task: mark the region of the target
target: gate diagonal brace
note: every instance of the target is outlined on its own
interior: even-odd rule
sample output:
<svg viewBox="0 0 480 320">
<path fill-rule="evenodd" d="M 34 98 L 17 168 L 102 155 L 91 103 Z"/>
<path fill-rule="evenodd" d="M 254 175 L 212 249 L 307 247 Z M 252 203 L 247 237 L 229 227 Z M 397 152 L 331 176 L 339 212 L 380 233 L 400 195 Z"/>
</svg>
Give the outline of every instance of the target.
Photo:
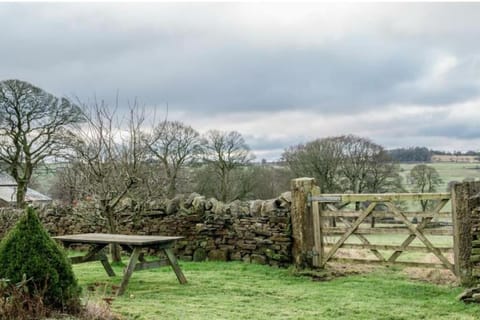
<svg viewBox="0 0 480 320">
<path fill-rule="evenodd" d="M 326 256 L 322 264 L 325 265 L 327 261 L 331 258 L 350 236 L 360 225 L 370 214 L 376 206 L 377 204 L 376 202 L 372 202 L 363 212 L 346 232 L 342 236 L 331 249 Z"/>
<path fill-rule="evenodd" d="M 414 226 L 403 213 L 396 208 L 391 202 L 384 203 L 401 219 L 413 235 L 419 238 L 425 245 L 429 250 L 431 252 L 441 261 L 443 265 L 454 273 L 455 273 L 454 267 L 442 253 L 436 248 L 433 245 L 423 234 L 423 233 Z"/>
<path fill-rule="evenodd" d="M 434 218 L 435 214 L 439 213 L 442 208 L 448 203 L 449 199 L 442 199 L 431 212 L 433 216 L 424 218 L 421 223 L 417 225 L 416 229 L 421 232 L 433 218 Z M 416 237 L 416 235 L 414 234 L 410 234 L 404 241 L 400 246 L 400 249 L 393 252 L 393 254 L 388 258 L 388 262 L 395 262 L 396 260 L 406 249 L 413 241 Z"/>
<path fill-rule="evenodd" d="M 384 262 L 386 261 L 383 255 L 376 249 L 372 248 L 371 251 L 380 261 Z M 370 241 L 364 236 L 360 234 L 354 234 L 363 244 L 367 245 L 371 245 Z M 339 219 L 347 228 L 351 228 L 352 224 L 346 220 L 341 217 L 339 217 Z M 339 211 L 336 207 L 330 204 L 327 204 L 327 207 L 332 211 Z"/>
</svg>

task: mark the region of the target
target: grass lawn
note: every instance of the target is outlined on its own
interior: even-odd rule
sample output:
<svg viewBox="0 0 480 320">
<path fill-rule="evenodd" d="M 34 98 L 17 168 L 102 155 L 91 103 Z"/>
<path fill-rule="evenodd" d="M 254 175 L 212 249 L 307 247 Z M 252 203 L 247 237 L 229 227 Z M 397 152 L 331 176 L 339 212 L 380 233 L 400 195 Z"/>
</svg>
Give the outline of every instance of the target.
<svg viewBox="0 0 480 320">
<path fill-rule="evenodd" d="M 325 319 L 480 319 L 480 306 L 463 304 L 454 299 L 463 289 L 411 281 L 394 271 L 378 271 L 369 274 L 349 276 L 326 282 L 316 282 L 306 277 L 294 276 L 291 270 L 236 262 L 205 262 L 201 263 L 181 262 L 182 268 L 189 282 L 187 285 L 180 285 L 169 267 L 135 272 L 131 278 L 128 290 L 124 296 L 114 299 L 112 309 L 127 319 Z M 74 270 L 83 288 L 96 284 L 96 289 L 94 293 L 84 290 L 85 295 L 103 297 L 110 289 L 112 284 L 118 285 L 121 279 L 119 275 L 109 279 L 99 262 L 74 265 Z M 120 275 L 123 267 L 114 266 L 116 273 Z"/>
</svg>

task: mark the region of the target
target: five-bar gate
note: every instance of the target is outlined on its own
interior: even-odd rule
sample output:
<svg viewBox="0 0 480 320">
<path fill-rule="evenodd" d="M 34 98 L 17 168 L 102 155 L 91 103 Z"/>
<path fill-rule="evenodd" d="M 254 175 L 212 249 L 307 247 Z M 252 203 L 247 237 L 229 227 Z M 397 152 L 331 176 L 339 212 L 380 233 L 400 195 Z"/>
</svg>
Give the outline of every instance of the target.
<svg viewBox="0 0 480 320">
<path fill-rule="evenodd" d="M 329 261 L 341 261 L 374 264 L 399 264 L 408 266 L 423 267 L 446 268 L 455 273 L 454 263 L 449 260 L 448 252 L 452 252 L 453 244 L 452 211 L 449 204 L 451 193 L 407 193 L 365 194 L 321 194 L 318 187 L 314 186 L 308 198 L 308 203 L 311 211 L 314 231 L 313 266 L 322 267 Z M 347 256 L 342 256 L 340 251 L 345 248 L 366 251 L 370 253 L 368 258 Z M 421 201 L 428 204 L 426 211 L 408 209 L 413 207 Z M 430 253 L 434 255 L 434 259 L 420 259 Z M 405 252 L 416 252 L 421 254 L 410 254 L 405 257 Z"/>
</svg>

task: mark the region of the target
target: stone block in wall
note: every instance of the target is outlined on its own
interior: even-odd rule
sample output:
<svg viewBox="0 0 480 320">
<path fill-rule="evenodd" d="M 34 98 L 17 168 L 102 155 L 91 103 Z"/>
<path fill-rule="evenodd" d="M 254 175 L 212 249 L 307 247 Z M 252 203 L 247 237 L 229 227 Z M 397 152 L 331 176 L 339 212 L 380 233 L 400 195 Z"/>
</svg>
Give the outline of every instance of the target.
<svg viewBox="0 0 480 320">
<path fill-rule="evenodd" d="M 250 206 L 250 212 L 252 216 L 256 217 L 261 215 L 261 211 L 263 204 L 264 201 L 262 200 L 253 200 L 255 201 L 251 201 Z"/>
<path fill-rule="evenodd" d="M 286 235 L 278 234 L 277 235 L 273 235 L 270 239 L 275 242 L 289 242 L 291 241 L 290 237 L 284 236 Z"/>
<path fill-rule="evenodd" d="M 244 233 L 244 239 L 254 239 L 255 235 L 254 233 L 248 231 Z"/>
<path fill-rule="evenodd" d="M 192 206 L 193 212 L 194 212 L 201 215 L 205 214 L 206 207 L 205 206 L 206 202 L 205 197 L 201 196 L 198 196 L 193 199 Z"/>
<path fill-rule="evenodd" d="M 251 244 L 250 244 L 243 242 L 238 242 L 237 245 L 238 248 L 246 250 L 255 250 L 257 246 L 255 243 Z"/>
<path fill-rule="evenodd" d="M 257 235 L 259 235 L 268 237 L 272 235 L 272 232 L 271 231 L 257 228 L 256 228 L 252 231 Z"/>
<path fill-rule="evenodd" d="M 263 202 L 261 209 L 261 216 L 267 216 L 271 215 L 275 211 L 278 206 L 279 202 L 277 199 L 271 199 L 273 200 L 268 200 Z"/>
<path fill-rule="evenodd" d="M 214 215 L 221 216 L 225 214 L 225 212 L 226 208 L 224 203 L 215 199 L 212 198 L 207 201 L 211 203 L 211 210 Z"/>
<path fill-rule="evenodd" d="M 188 261 L 192 261 L 192 256 L 187 255 L 183 255 L 179 257 L 181 259 L 179 260 Z"/>
<path fill-rule="evenodd" d="M 228 251 L 224 250 L 213 250 L 208 253 L 208 258 L 209 260 L 218 261 L 228 261 L 229 259 Z"/>
<path fill-rule="evenodd" d="M 286 262 L 290 261 L 290 257 L 287 255 L 280 253 L 274 251 L 269 249 L 265 249 L 264 253 L 269 259 L 279 261 Z"/>
<path fill-rule="evenodd" d="M 195 198 L 199 197 L 200 195 L 196 193 L 191 193 L 184 201 L 184 207 L 188 209 L 192 207 L 194 202 Z"/>
<path fill-rule="evenodd" d="M 231 256 L 230 257 L 231 260 L 236 261 L 241 261 L 242 259 L 242 255 L 241 253 L 237 251 L 238 252 L 232 252 Z"/>
<path fill-rule="evenodd" d="M 225 205 L 225 214 L 230 215 L 237 217 L 238 216 L 242 216 L 244 212 L 241 207 L 242 207 L 242 205 L 241 201 L 237 200 Z"/>
<path fill-rule="evenodd" d="M 193 257 L 193 261 L 199 262 L 200 261 L 205 261 L 207 257 L 207 253 L 205 249 L 203 248 L 197 248 L 194 252 Z"/>
<path fill-rule="evenodd" d="M 256 241 L 258 245 L 272 245 L 274 242 L 270 239 L 255 238 L 255 242 Z"/>
<path fill-rule="evenodd" d="M 257 254 L 252 254 L 250 258 L 252 263 L 263 264 L 267 264 L 267 258 L 265 256 Z"/>
<path fill-rule="evenodd" d="M 166 208 L 165 210 L 167 215 L 171 215 L 176 213 L 179 210 L 180 206 L 181 199 L 179 197 L 175 197 L 177 198 L 167 200 L 166 203 Z"/>
<path fill-rule="evenodd" d="M 282 202 L 281 203 L 279 206 L 279 207 L 284 208 L 290 208 L 292 200 L 292 196 L 290 191 L 289 191 L 281 194 L 278 199 Z"/>
<path fill-rule="evenodd" d="M 235 249 L 235 246 L 233 245 L 224 244 L 220 244 L 218 248 L 222 250 L 229 251 L 229 252 Z"/>
<path fill-rule="evenodd" d="M 202 222 L 203 220 L 203 218 L 198 214 L 194 214 L 187 216 L 185 219 L 190 222 Z"/>
<path fill-rule="evenodd" d="M 271 223 L 278 224 L 282 223 L 284 225 L 279 225 L 282 226 L 287 226 L 287 222 L 288 224 L 290 223 L 290 219 L 289 217 L 275 216 L 272 216 L 268 217 L 268 219 Z"/>
</svg>

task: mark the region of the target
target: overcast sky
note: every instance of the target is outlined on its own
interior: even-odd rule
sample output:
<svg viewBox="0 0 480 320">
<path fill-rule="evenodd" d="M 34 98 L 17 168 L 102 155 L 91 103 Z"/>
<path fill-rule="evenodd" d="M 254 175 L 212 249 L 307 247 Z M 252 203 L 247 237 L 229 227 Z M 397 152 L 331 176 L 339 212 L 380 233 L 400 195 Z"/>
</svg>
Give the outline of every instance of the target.
<svg viewBox="0 0 480 320">
<path fill-rule="evenodd" d="M 318 138 L 351 133 L 369 138 L 387 148 L 421 146 L 444 150 L 480 150 L 480 4 L 434 3 L 333 4 L 321 3 L 289 4 L 261 3 L 193 3 L 96 4 L 52 3 L 0 3 L 0 79 L 16 78 L 30 82 L 52 93 L 86 99 L 96 96 L 111 101 L 118 90 L 122 102 L 137 97 L 149 108 L 164 114 L 167 101 L 170 120 L 181 120 L 201 132 L 211 129 L 236 130 L 243 134 L 258 159 L 277 160 L 286 147 Z"/>
</svg>

